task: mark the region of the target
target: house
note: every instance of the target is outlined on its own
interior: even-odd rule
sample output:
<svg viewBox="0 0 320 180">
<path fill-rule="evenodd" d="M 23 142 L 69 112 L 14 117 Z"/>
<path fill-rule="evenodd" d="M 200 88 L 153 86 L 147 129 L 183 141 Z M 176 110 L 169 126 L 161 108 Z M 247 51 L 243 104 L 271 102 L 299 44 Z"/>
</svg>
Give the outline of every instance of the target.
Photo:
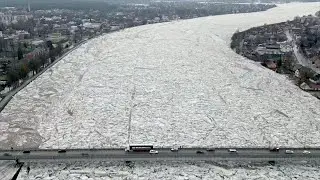
<svg viewBox="0 0 320 180">
<path fill-rule="evenodd" d="M 8 25 L 9 24 L 14 20 L 14 17 L 10 14 L 8 14 L 0 13 L 0 22 Z"/>
<path fill-rule="evenodd" d="M 168 16 L 164 15 L 162 15 L 161 20 L 162 18 L 162 22 L 169 22 L 170 20 Z"/>
<path fill-rule="evenodd" d="M 1 43 L 0 48 L 1 48 L 3 52 L 12 52 L 14 49 L 14 38 L 12 37 L 5 37 L 3 38 L 4 37 L 0 38 Z M 7 54 L 6 56 L 8 56 Z"/>
<path fill-rule="evenodd" d="M 135 18 L 133 22 L 133 25 L 136 26 L 143 25 L 143 21 L 138 19 L 139 18 Z"/>
<path fill-rule="evenodd" d="M 110 26 L 110 31 L 115 31 L 120 30 L 121 26 L 120 28 L 120 25 L 117 25 L 115 24 Z"/>
<path fill-rule="evenodd" d="M 26 54 L 25 58 L 26 56 L 26 60 L 30 60 L 34 58 L 43 54 L 46 54 L 47 52 L 45 49 L 41 48 L 37 48 L 31 52 L 27 54 Z"/>
<path fill-rule="evenodd" d="M 311 26 L 307 28 L 310 33 L 313 34 L 317 34 L 315 33 L 319 30 L 317 29 L 320 29 L 319 25 L 313 25 L 315 26 Z"/>
<path fill-rule="evenodd" d="M 45 47 L 46 45 L 44 41 L 42 40 L 33 40 L 31 43 L 33 47 L 37 48 L 40 47 Z"/>
<path fill-rule="evenodd" d="M 101 27 L 101 23 L 85 23 L 84 22 L 83 27 L 87 29 L 99 30 Z"/>
<path fill-rule="evenodd" d="M 66 35 L 70 34 L 70 31 L 68 27 L 63 27 L 62 26 L 54 28 L 53 32 L 56 33 L 58 33 L 62 35 Z M 71 27 L 73 27 L 72 25 Z"/>
<path fill-rule="evenodd" d="M 28 21 L 26 20 L 30 19 L 34 17 L 31 15 L 15 15 L 14 18 L 14 20 L 18 21 L 16 22 L 23 21 Z"/>
<path fill-rule="evenodd" d="M 303 28 L 294 27 L 290 30 L 294 33 L 293 34 L 297 35 L 301 35 L 303 30 L 301 29 Z"/>
<path fill-rule="evenodd" d="M 16 31 L 17 36 L 19 40 L 29 39 L 30 37 L 30 33 L 26 31 L 22 30 L 20 31 Z"/>
<path fill-rule="evenodd" d="M 281 52 L 280 45 L 267 45 L 265 46 L 258 46 L 255 50 L 255 54 L 256 56 L 259 61 L 264 61 L 268 59 L 276 60 L 280 60 L 283 53 Z"/>
<path fill-rule="evenodd" d="M 283 53 L 289 53 L 293 51 L 292 45 L 290 43 L 284 42 L 286 43 L 279 43 L 280 47 L 280 51 Z"/>
<path fill-rule="evenodd" d="M 58 43 L 58 42 L 67 40 L 67 36 L 64 36 L 60 33 L 54 33 L 50 34 L 48 38 L 45 39 L 48 40 L 49 40 L 53 42 L 54 43 Z"/>
<path fill-rule="evenodd" d="M 10 14 L 0 13 L 0 22 L 5 24 L 8 25 L 12 23 L 16 23 L 20 21 L 25 21 L 33 17 L 33 16 L 28 14 L 26 15 L 14 15 Z"/>
<path fill-rule="evenodd" d="M 275 49 L 273 50 L 279 50 L 280 49 L 280 45 L 278 44 L 267 44 L 266 47 L 268 49 L 273 49 L 271 50 Z"/>
<path fill-rule="evenodd" d="M 159 23 L 160 21 L 160 17 L 155 17 L 154 19 L 154 23 Z"/>
</svg>

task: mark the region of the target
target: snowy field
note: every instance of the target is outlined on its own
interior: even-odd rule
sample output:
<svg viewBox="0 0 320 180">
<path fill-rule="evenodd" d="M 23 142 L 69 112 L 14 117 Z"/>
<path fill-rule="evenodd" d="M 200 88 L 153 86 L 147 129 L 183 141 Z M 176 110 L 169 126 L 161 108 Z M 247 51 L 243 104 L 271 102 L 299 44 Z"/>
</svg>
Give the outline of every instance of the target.
<svg viewBox="0 0 320 180">
<path fill-rule="evenodd" d="M 92 40 L 78 48 L 17 94 L 0 114 L 0 148 L 19 147 L 64 148 L 114 147 L 125 146 L 129 143 L 149 143 L 158 146 L 267 146 L 271 145 L 294 146 L 320 146 L 320 101 L 298 88 L 284 76 L 274 73 L 235 53 L 229 48 L 230 38 L 237 29 L 242 30 L 267 23 L 275 23 L 292 19 L 297 15 L 313 14 L 320 9 L 319 3 L 283 5 L 265 12 L 216 16 L 159 24 L 142 26 L 106 35 Z"/>
</svg>

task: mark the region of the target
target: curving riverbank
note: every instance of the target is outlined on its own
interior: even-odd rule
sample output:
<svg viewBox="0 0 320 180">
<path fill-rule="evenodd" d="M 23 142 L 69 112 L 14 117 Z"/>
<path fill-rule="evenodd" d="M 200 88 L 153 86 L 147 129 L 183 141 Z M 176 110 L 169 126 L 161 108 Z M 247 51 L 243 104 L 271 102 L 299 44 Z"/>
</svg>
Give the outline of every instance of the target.
<svg viewBox="0 0 320 180">
<path fill-rule="evenodd" d="M 216 16 L 159 24 L 148 25 L 127 29 L 91 40 L 72 52 L 43 74 L 14 96 L 1 113 L 1 133 L 0 147 L 12 147 L 68 148 L 113 147 L 124 146 L 128 143 L 149 143 L 159 146 L 171 145 L 175 144 L 185 146 L 253 146 L 264 147 L 270 144 L 292 146 L 319 146 L 316 127 L 301 124 L 315 124 L 319 119 L 316 109 L 320 104 L 313 101 L 314 97 L 300 90 L 284 77 L 265 69 L 232 51 L 229 47 L 231 35 L 238 29 L 242 30 L 259 25 L 284 21 L 298 15 L 308 14 L 318 10 L 317 5 L 307 3 L 282 5 L 264 12 Z"/>
<path fill-rule="evenodd" d="M 313 15 L 300 17 L 296 16 L 294 20 L 273 24 L 254 27 L 245 31 L 235 33 L 232 37 L 231 48 L 237 53 L 247 58 L 260 63 L 264 66 L 278 73 L 288 75 L 298 87 L 310 93 L 319 99 L 320 97 L 320 87 L 318 81 L 319 81 L 320 65 L 319 67 L 320 60 L 317 56 L 317 46 L 316 42 L 306 39 L 317 39 L 316 31 L 317 26 L 317 22 L 320 18 Z M 306 57 L 306 52 L 309 55 Z"/>
<path fill-rule="evenodd" d="M 30 78 L 22 83 L 20 86 L 15 89 L 10 91 L 2 100 L 1 98 L 0 105 L 0 113 L 10 101 L 15 94 L 16 94 L 30 83 L 49 69 L 66 56 L 71 52 L 80 46 L 87 41 L 86 40 L 76 45 L 76 46 L 69 50 L 64 54 L 53 62 L 39 72 L 35 75 Z"/>
</svg>

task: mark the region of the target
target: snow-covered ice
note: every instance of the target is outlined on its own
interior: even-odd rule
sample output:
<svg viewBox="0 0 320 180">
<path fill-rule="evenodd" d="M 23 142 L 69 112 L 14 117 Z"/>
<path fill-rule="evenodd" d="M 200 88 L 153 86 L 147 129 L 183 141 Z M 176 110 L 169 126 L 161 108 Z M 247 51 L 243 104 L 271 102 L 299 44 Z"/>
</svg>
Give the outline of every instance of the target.
<svg viewBox="0 0 320 180">
<path fill-rule="evenodd" d="M 241 180 L 252 180 L 250 179 L 268 180 L 272 179 L 283 180 L 295 179 L 300 180 L 314 180 L 319 179 L 320 175 L 319 166 L 313 163 L 291 165 L 283 164 L 279 164 L 275 166 L 271 166 L 266 164 L 258 164 L 246 163 L 236 164 L 228 162 L 221 162 L 217 163 L 213 162 L 162 162 L 141 162 L 128 165 L 124 163 L 114 162 L 78 162 L 53 164 L 47 163 L 27 163 L 20 173 L 18 180 L 32 180 L 36 179 L 53 180 L 63 180 L 68 179 L 72 180 L 76 179 L 85 180 L 105 180 L 110 179 L 114 180 L 118 179 L 139 180 L 168 179 L 185 180 L 195 180 L 199 179 L 210 180 L 220 180 L 224 179 Z M 28 165 L 31 169 L 30 174 L 26 174 L 26 168 Z"/>
<path fill-rule="evenodd" d="M 18 169 L 19 167 L 16 166 L 14 161 L 0 161 L 0 179 L 3 180 L 11 180 L 14 175 Z"/>
<path fill-rule="evenodd" d="M 267 23 L 274 23 L 291 19 L 295 16 L 314 13 L 320 9 L 319 2 L 306 4 L 286 4 L 264 12 L 217 16 L 174 22 L 136 27 L 94 39 L 77 49 L 17 94 L 0 115 L 0 148 L 7 148 L 12 146 L 49 148 L 106 147 L 124 146 L 128 143 L 150 143 L 160 146 L 169 146 L 175 144 L 186 146 L 267 146 L 271 144 L 290 146 L 320 146 L 320 135 L 318 130 L 320 119 L 319 114 L 320 102 L 310 95 L 300 90 L 285 77 L 268 70 L 236 54 L 229 48 L 230 38 L 237 29 L 242 30 Z M 275 166 L 262 165 L 203 162 L 165 162 L 135 163 L 131 168 L 122 163 L 112 162 L 81 162 L 77 163 L 27 163 L 18 179 L 162 179 L 318 179 L 320 175 L 319 166 L 315 164 L 302 164 L 288 165 L 282 164 Z M 11 166 L 0 164 L 0 172 L 10 172 Z M 27 165 L 31 167 L 30 175 L 26 173 Z"/>
<path fill-rule="evenodd" d="M 237 29 L 242 30 L 267 23 L 274 23 L 292 19 L 297 15 L 313 14 L 320 9 L 318 3 L 296 4 L 283 5 L 265 12 L 216 16 L 136 27 L 110 34 L 91 40 L 71 53 L 17 94 L 1 113 L 0 148 L 21 147 L 59 148 L 113 147 L 124 146 L 129 143 L 149 143 L 159 146 L 179 145 L 184 146 L 268 146 L 272 144 L 287 146 L 320 146 L 320 101 L 298 88 L 284 76 L 264 68 L 232 51 L 229 46 L 231 36 Z"/>
</svg>

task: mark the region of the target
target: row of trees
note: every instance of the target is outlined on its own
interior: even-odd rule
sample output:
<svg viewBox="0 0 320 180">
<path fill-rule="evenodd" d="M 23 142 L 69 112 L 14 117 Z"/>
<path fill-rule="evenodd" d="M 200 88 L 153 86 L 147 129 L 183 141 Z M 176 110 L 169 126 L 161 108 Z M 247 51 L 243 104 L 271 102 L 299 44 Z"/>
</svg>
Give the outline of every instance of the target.
<svg viewBox="0 0 320 180">
<path fill-rule="evenodd" d="M 22 58 L 11 63 L 8 68 L 7 71 L 7 85 L 10 87 L 14 87 L 14 88 L 19 85 L 19 81 L 28 78 L 30 74 L 34 75 L 41 71 L 44 68 L 54 61 L 56 57 L 61 55 L 63 51 L 61 44 L 59 44 L 55 49 L 50 41 L 49 43 L 48 41 L 48 51 L 45 51 L 35 56 L 31 59 Z M 19 56 L 19 50 L 18 52 L 18 57 L 22 57 L 21 53 Z"/>
<path fill-rule="evenodd" d="M 19 84 L 19 80 L 21 80 L 25 79 L 29 77 L 29 72 L 32 72 L 33 75 L 40 71 L 41 69 L 45 67 L 49 60 L 47 59 L 45 54 L 43 54 L 38 57 L 39 58 L 35 58 L 29 61 L 25 60 L 20 61 L 12 63 L 8 69 L 7 74 L 7 84 L 9 87 L 13 86 L 14 88 Z"/>
</svg>

